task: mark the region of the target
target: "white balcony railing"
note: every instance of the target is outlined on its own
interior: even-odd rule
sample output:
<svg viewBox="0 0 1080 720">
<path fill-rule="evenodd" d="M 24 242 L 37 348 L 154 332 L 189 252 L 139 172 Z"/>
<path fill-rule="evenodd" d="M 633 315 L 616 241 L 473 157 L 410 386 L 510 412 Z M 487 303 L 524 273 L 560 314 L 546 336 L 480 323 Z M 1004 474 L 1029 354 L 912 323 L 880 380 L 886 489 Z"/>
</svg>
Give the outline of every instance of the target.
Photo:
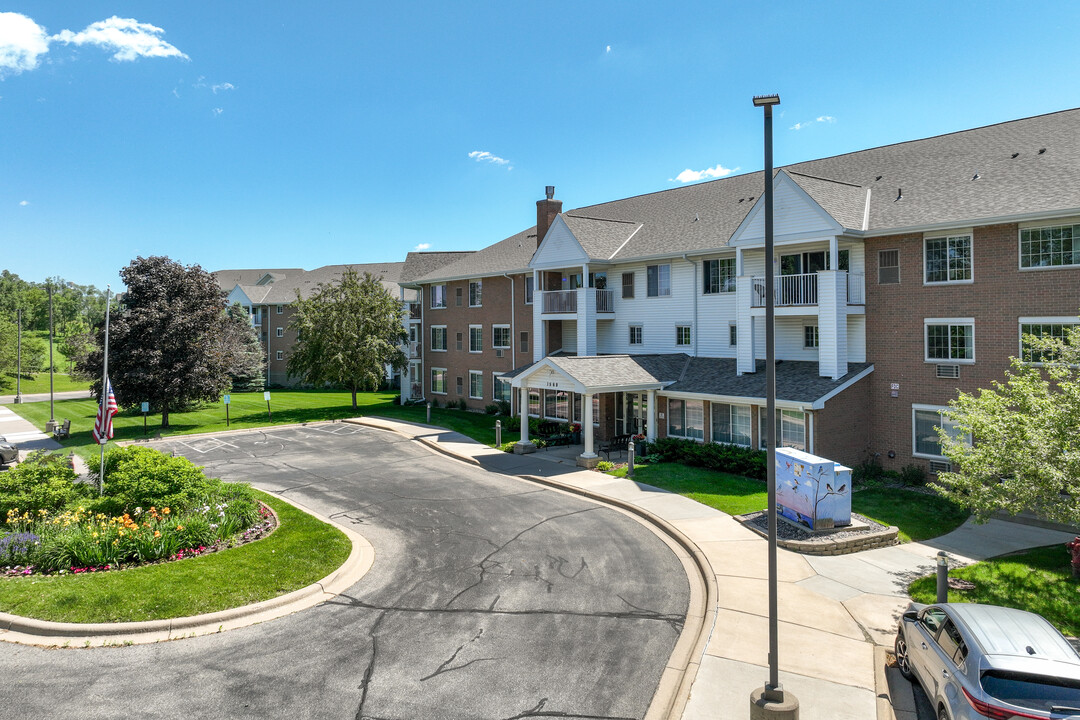
<svg viewBox="0 0 1080 720">
<path fill-rule="evenodd" d="M 596 299 L 596 312 L 610 313 L 614 313 L 614 291 L 606 289 L 595 289 Z"/>
<path fill-rule="evenodd" d="M 848 272 L 847 277 L 847 304 L 860 305 L 865 305 L 865 278 L 864 274 L 856 274 Z"/>
<path fill-rule="evenodd" d="M 568 291 L 546 291 L 542 293 L 543 299 L 543 313 L 577 313 L 577 290 L 570 290 Z"/>
<path fill-rule="evenodd" d="M 420 343 L 417 341 L 409 341 L 409 358 L 420 358 Z"/>
<path fill-rule="evenodd" d="M 775 306 L 801 306 L 818 304 L 817 273 L 804 274 L 775 276 L 774 287 L 774 296 Z M 865 278 L 863 274 L 846 273 L 846 286 L 847 304 L 865 305 Z M 752 307 L 764 307 L 766 303 L 765 277 L 753 277 Z"/>
</svg>

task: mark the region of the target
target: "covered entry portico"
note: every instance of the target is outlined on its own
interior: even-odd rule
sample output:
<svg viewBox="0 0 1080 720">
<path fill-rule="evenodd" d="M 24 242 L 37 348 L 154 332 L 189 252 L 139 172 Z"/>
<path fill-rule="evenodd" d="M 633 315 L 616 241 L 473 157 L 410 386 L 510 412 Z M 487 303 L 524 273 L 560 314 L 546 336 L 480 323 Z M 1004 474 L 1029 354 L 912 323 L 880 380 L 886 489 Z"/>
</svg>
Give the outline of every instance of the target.
<svg viewBox="0 0 1080 720">
<path fill-rule="evenodd" d="M 594 467 L 599 459 L 595 449 L 594 424 L 600 420 L 594 413 L 594 399 L 609 393 L 620 393 L 626 407 L 616 414 L 624 429 L 645 427 L 647 439 L 656 438 L 656 393 L 668 384 L 658 379 L 631 356 L 613 355 L 609 356 L 549 356 L 518 372 L 512 379 L 512 387 L 519 389 L 521 420 L 521 440 L 515 447 L 515 452 L 526 453 L 534 451 L 536 446 L 529 440 L 530 393 L 540 393 L 543 406 L 544 392 L 569 393 L 581 395 L 581 421 L 584 450 L 578 458 L 578 464 L 587 467 Z M 633 410 L 646 413 L 646 417 L 634 417 Z"/>
</svg>

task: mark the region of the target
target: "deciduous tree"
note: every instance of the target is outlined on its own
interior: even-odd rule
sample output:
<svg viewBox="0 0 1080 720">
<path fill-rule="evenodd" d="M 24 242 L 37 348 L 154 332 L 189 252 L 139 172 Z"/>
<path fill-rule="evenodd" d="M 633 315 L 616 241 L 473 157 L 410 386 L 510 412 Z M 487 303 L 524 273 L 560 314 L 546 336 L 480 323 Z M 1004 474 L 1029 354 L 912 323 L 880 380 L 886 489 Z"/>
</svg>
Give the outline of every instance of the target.
<svg viewBox="0 0 1080 720">
<path fill-rule="evenodd" d="M 305 299 L 298 294 L 289 328 L 298 332 L 298 339 L 288 357 L 287 366 L 288 373 L 316 385 L 332 384 L 341 386 L 351 391 L 353 409 L 357 407 L 356 395 L 358 391 L 377 389 L 388 365 L 400 370 L 408 364 L 402 347 L 408 336 L 403 326 L 401 304 L 374 276 L 365 272 L 362 279 L 353 269 L 346 269 L 339 281 L 321 284 Z"/>
<path fill-rule="evenodd" d="M 1024 358 L 1012 358 L 1005 380 L 974 394 L 961 393 L 945 414 L 957 424 L 960 432 L 951 434 L 939 428 L 942 450 L 953 466 L 952 472 L 939 474 L 935 487 L 945 496 L 968 507 L 982 519 L 999 510 L 1012 514 L 1031 510 L 1050 520 L 1080 525 L 1080 326 L 1066 327 L 1064 338 L 1024 336 Z M 963 434 L 970 433 L 971 443 Z"/>
</svg>

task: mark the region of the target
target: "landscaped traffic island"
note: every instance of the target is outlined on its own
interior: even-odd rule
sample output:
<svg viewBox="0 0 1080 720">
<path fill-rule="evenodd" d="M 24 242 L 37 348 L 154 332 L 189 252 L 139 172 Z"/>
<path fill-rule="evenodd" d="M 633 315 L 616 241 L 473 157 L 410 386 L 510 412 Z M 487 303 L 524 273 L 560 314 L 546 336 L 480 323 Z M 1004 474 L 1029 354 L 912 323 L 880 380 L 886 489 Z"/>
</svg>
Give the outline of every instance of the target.
<svg viewBox="0 0 1080 720">
<path fill-rule="evenodd" d="M 113 449 L 107 456 L 106 491 L 100 498 L 94 488 L 75 482 L 75 474 L 57 458 L 39 456 L 0 476 L 0 512 L 4 517 L 0 541 L 0 612 L 54 622 L 101 623 L 159 620 L 198 615 L 256 603 L 303 588 L 329 575 L 347 560 L 353 544 L 343 532 L 282 501 L 244 485 L 207 478 L 196 465 L 142 446 Z"/>
</svg>

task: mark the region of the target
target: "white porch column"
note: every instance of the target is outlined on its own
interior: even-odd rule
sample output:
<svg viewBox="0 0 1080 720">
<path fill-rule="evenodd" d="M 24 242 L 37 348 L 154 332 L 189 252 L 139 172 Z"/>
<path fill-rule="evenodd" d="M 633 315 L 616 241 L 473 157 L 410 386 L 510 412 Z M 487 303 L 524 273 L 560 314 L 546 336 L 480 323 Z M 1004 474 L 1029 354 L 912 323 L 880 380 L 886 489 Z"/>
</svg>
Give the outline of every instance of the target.
<svg viewBox="0 0 1080 720">
<path fill-rule="evenodd" d="M 829 252 L 830 256 L 829 261 L 829 270 L 838 270 L 838 241 L 836 235 L 830 237 L 829 248 Z"/>
<path fill-rule="evenodd" d="M 646 440 L 651 441 L 657 437 L 656 424 L 657 413 L 656 410 L 657 395 L 655 390 L 648 390 L 647 395 L 647 435 Z"/>
<path fill-rule="evenodd" d="M 523 385 L 520 389 L 519 397 L 521 426 L 521 442 L 525 443 L 529 442 L 528 431 L 529 433 L 528 418 L 528 388 Z"/>
<path fill-rule="evenodd" d="M 540 270 L 533 270 L 534 287 L 532 313 L 533 351 L 533 362 L 541 360 L 546 356 L 547 339 L 545 335 L 545 324 L 542 318 L 543 300 L 542 278 L 543 274 Z"/>
<path fill-rule="evenodd" d="M 582 426 L 584 437 L 584 451 L 580 456 L 584 458 L 593 458 L 597 457 L 594 448 L 592 394 L 587 393 L 583 395 L 583 421 Z"/>
<path fill-rule="evenodd" d="M 819 376 L 837 379 L 848 373 L 847 331 L 846 272 L 834 270 L 818 271 L 818 322 L 819 346 L 818 350 Z"/>
</svg>

